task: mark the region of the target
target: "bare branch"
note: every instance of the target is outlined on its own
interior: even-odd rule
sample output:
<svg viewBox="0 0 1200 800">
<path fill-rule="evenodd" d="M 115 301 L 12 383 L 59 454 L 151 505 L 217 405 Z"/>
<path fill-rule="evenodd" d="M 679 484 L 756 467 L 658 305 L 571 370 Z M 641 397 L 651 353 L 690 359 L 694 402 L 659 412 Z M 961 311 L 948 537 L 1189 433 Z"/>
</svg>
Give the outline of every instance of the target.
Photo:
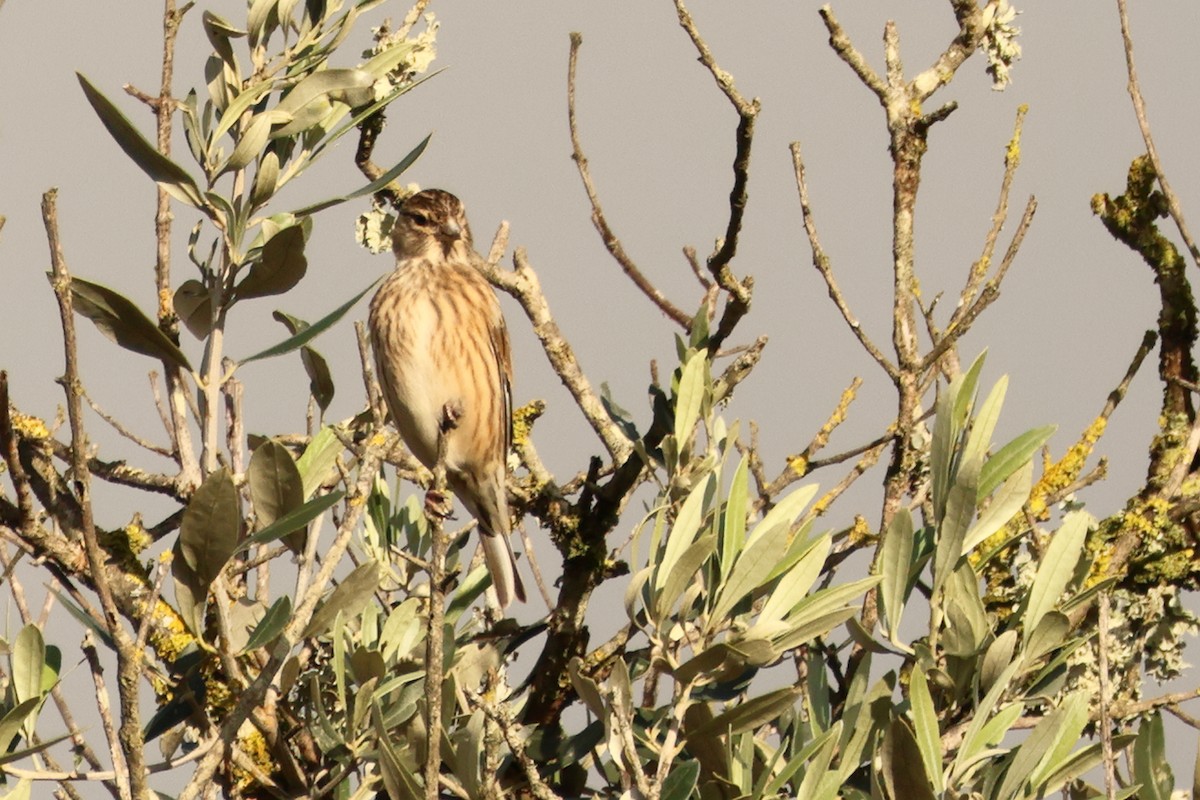
<svg viewBox="0 0 1200 800">
<path fill-rule="evenodd" d="M 1144 100 L 1141 91 L 1133 55 L 1133 42 L 1128 17 L 1126 0 L 1117 0 L 1128 78 L 1127 88 L 1132 100 L 1139 127 L 1160 187 L 1167 202 L 1168 210 L 1195 263 L 1200 265 L 1200 251 L 1190 233 L 1186 224 L 1178 197 L 1169 184 L 1153 139 Z"/>
<path fill-rule="evenodd" d="M 581 368 L 569 343 L 563 336 L 551 313 L 536 273 L 530 265 L 524 248 L 518 247 L 513 256 L 515 270 L 509 271 L 488 265 L 480 260 L 479 267 L 492 284 L 517 300 L 530 322 L 554 371 L 572 395 L 576 403 L 616 464 L 624 462 L 633 450 L 633 445 L 623 432 L 609 416 Z"/>
<path fill-rule="evenodd" d="M 800 200 L 803 221 L 813 255 L 813 263 L 825 282 L 830 296 L 846 323 L 864 348 L 894 382 L 898 379 L 899 374 L 897 369 L 874 343 L 862 327 L 860 322 L 852 312 L 833 275 L 831 263 L 820 242 L 811 208 L 800 142 L 792 142 L 791 147 L 795 174 Z"/>
<path fill-rule="evenodd" d="M 708 269 L 717 283 L 729 298 L 716 331 L 710 338 L 709 350 L 714 353 L 728 337 L 750 307 L 753 283 L 750 276 L 738 281 L 728 266 L 736 254 L 748 197 L 747 190 L 751 152 L 755 122 L 760 109 L 758 97 L 748 101 L 738 91 L 731 75 L 719 67 L 706 43 L 700 34 L 682 0 L 675 0 L 678 19 L 698 52 L 700 61 L 707 69 L 739 115 L 733 164 L 734 180 L 729 197 L 730 214 L 725 233 L 707 262 Z"/>
<path fill-rule="evenodd" d="M 42 215 L 47 234 L 52 265 L 52 285 L 58 302 L 63 333 L 66 368 L 61 382 L 65 390 L 71 433 L 72 468 L 80 506 L 84 548 L 95 586 L 100 599 L 106 625 L 117 646 L 121 722 L 119 736 L 128 765 L 132 797 L 141 800 L 150 796 L 146 776 L 138 690 L 141 673 L 142 657 L 121 621 L 106 567 L 106 558 L 100 547 L 93 518 L 90 491 L 90 473 L 87 466 L 86 443 L 82 417 L 82 387 L 78 371 L 71 278 L 61 247 L 57 222 L 56 189 L 43 194 Z"/>
<path fill-rule="evenodd" d="M 830 35 L 829 43 L 835 52 L 855 73 L 866 87 L 875 93 L 882 103 L 886 103 L 887 86 L 877 73 L 867 63 L 864 57 L 854 46 L 846 33 L 834 16 L 831 8 L 828 4 L 821 7 L 819 13 Z"/>
<path fill-rule="evenodd" d="M 676 306 L 668 299 L 645 276 L 625 251 L 620 241 L 609 225 L 602 209 L 580 141 L 575 109 L 576 69 L 578 52 L 582 42 L 582 34 L 572 33 L 570 37 L 570 49 L 567 92 L 568 102 L 568 120 L 573 152 L 572 157 L 576 164 L 592 208 L 592 220 L 607 249 L 633 283 L 667 317 L 685 329 L 690 328 L 691 316 Z"/>
</svg>

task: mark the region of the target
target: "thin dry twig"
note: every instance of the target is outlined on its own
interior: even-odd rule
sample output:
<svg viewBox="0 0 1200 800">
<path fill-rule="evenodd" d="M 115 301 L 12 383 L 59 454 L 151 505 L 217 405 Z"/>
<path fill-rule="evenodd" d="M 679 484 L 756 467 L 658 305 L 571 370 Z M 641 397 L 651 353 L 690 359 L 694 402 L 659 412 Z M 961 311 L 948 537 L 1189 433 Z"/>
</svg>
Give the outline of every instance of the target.
<svg viewBox="0 0 1200 800">
<path fill-rule="evenodd" d="M 1139 127 L 1160 187 L 1167 202 L 1169 213 L 1177 228 L 1195 263 L 1200 265 L 1200 252 L 1187 227 L 1178 197 L 1169 184 L 1153 139 L 1144 99 L 1141 91 L 1133 54 L 1133 43 L 1128 16 L 1126 0 L 1117 0 L 1128 78 L 1127 89 L 1131 97 Z"/>
<path fill-rule="evenodd" d="M 101 724 L 108 742 L 110 753 L 114 768 L 113 778 L 120 797 L 125 798 L 131 797 L 131 789 L 129 781 L 128 768 L 113 720 L 109 702 L 109 697 L 103 676 L 103 671 L 91 632 L 86 630 L 81 648 L 89 665 L 95 689 L 97 707 L 101 720 Z"/>
<path fill-rule="evenodd" d="M 964 335 L 981 313 L 999 297 L 1001 284 L 1018 253 L 1024 238 L 1032 222 L 1037 209 L 1037 202 L 1035 196 L 1030 196 L 1024 212 L 1003 259 L 995 274 L 986 284 L 975 299 L 959 317 L 956 322 L 945 331 L 942 337 L 923 358 L 921 369 L 926 371 L 936 364 L 947 351 L 951 347 Z"/>
<path fill-rule="evenodd" d="M 813 264 L 826 284 L 829 295 L 848 326 L 867 352 L 894 382 L 898 379 L 898 370 L 876 345 L 865 331 L 857 317 L 852 312 L 832 272 L 832 265 L 821 244 L 813 217 L 811 208 L 804 164 L 801 153 L 801 146 L 799 142 L 792 142 L 791 147 L 795 177 L 799 193 L 803 221 L 812 252 Z"/>
<path fill-rule="evenodd" d="M 756 119 L 760 110 L 759 98 L 747 100 L 736 88 L 732 75 L 720 68 L 682 0 L 674 0 L 679 23 L 688 35 L 697 51 L 701 64 L 708 70 L 739 116 L 733 164 L 734 179 L 729 196 L 730 213 L 724 236 L 718 240 L 716 248 L 707 261 L 708 270 L 729 299 L 716 330 L 710 337 L 709 350 L 714 353 L 728 337 L 741 319 L 749 310 L 752 298 L 753 280 L 750 275 L 739 281 L 728 267 L 736 254 L 748 199 L 747 191 L 751 153 Z"/>
<path fill-rule="evenodd" d="M 514 729 L 514 724 L 502 706 L 492 703 L 476 692 L 466 688 L 465 693 L 468 700 L 477 708 L 483 711 L 486 717 L 496 725 L 525 776 L 529 788 L 537 800 L 562 800 L 541 778 L 536 766 L 526 751 L 523 743 Z"/>
<path fill-rule="evenodd" d="M 129 769 L 129 790 L 137 800 L 148 797 L 139 697 L 142 657 L 121 621 L 109 577 L 107 560 L 100 547 L 92 512 L 90 489 L 90 473 L 87 466 L 86 443 L 82 417 L 82 385 L 79 377 L 71 277 L 62 251 L 57 222 L 56 189 L 43 194 L 42 214 L 49 245 L 52 267 L 52 284 L 58 303 L 63 334 L 66 369 L 61 381 L 66 395 L 71 435 L 72 468 L 81 514 L 83 542 L 94 585 L 100 600 L 106 626 L 116 645 L 118 661 L 118 683 L 121 717 L 118 735 Z"/>
<path fill-rule="evenodd" d="M 115 430 L 120 435 L 149 451 L 170 459 L 174 455 L 172 451 L 154 444 L 144 439 L 123 426 L 120 421 L 103 410 L 85 390 L 84 399 L 95 413 Z"/>
<path fill-rule="evenodd" d="M 567 91 L 568 107 L 568 123 L 573 151 L 572 157 L 576 164 L 592 209 L 592 221 L 609 252 L 636 287 L 668 318 L 685 329 L 690 328 L 691 316 L 676 306 L 656 287 L 645 276 L 624 249 L 619 239 L 612 230 L 603 212 L 580 140 L 576 116 L 576 68 L 579 49 L 582 43 L 582 35 L 573 31 L 570 35 L 570 48 Z"/>
<path fill-rule="evenodd" d="M 521 306 L 553 369 L 571 394 L 577 405 L 615 463 L 624 463 L 633 451 L 632 442 L 610 417 L 578 363 L 572 347 L 562 334 L 550 310 L 536 273 L 530 265 L 524 247 L 518 247 L 513 254 L 514 269 L 510 271 L 486 264 L 480 259 L 479 267 L 485 276 L 493 285 L 516 299 Z"/>
<path fill-rule="evenodd" d="M 433 511 L 427 495 L 426 504 L 426 517 L 430 525 L 431 551 L 429 570 L 430 584 L 425 657 L 426 755 L 424 770 L 426 800 L 438 800 L 441 761 L 442 703 L 444 677 L 444 638 L 446 561 L 449 539 L 443 532 L 443 515 Z M 443 410 L 439 430 L 436 459 L 433 469 L 434 478 L 430 491 L 443 497 L 447 491 L 446 452 L 449 432 L 455 428 L 463 410 L 448 403 Z"/>
<path fill-rule="evenodd" d="M 1098 651 L 1099 713 L 1100 717 L 1099 724 L 1104 765 L 1105 787 L 1108 800 L 1115 800 L 1117 788 L 1110 713 L 1110 691 L 1108 665 L 1109 602 L 1108 592 L 1102 592 L 1099 601 L 1098 639 L 1097 644 Z"/>
</svg>

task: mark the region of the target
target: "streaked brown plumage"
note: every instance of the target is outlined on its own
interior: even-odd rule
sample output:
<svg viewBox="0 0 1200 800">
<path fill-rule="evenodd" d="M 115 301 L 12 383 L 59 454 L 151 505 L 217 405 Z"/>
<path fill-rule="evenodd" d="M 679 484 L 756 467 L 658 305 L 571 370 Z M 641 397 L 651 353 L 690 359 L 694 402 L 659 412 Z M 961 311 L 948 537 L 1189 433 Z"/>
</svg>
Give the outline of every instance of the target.
<svg viewBox="0 0 1200 800">
<path fill-rule="evenodd" d="M 456 196 L 440 190 L 424 190 L 407 199 L 401 206 L 392 235 L 397 265 L 371 301 L 369 325 L 379 379 L 389 412 L 406 444 L 423 464 L 431 468 L 436 460 L 439 428 L 448 405 L 458 410 L 457 425 L 446 434 L 446 464 L 448 484 L 478 522 L 486 561 L 501 607 L 525 596 L 509 540 L 510 522 L 505 486 L 511 431 L 511 353 L 505 324 L 494 291 L 474 265 L 481 257 L 475 252 L 463 205 Z"/>
</svg>

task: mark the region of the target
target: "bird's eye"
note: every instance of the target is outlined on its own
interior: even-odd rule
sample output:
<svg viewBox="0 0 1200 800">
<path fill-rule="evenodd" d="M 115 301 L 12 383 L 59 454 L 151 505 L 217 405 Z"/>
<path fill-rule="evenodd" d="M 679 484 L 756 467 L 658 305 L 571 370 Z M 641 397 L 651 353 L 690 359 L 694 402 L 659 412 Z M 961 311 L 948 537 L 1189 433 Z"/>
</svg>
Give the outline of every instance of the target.
<svg viewBox="0 0 1200 800">
<path fill-rule="evenodd" d="M 417 212 L 409 211 L 404 214 L 409 217 L 412 221 L 419 225 L 424 226 L 429 224 L 429 218 L 423 214 Z"/>
</svg>

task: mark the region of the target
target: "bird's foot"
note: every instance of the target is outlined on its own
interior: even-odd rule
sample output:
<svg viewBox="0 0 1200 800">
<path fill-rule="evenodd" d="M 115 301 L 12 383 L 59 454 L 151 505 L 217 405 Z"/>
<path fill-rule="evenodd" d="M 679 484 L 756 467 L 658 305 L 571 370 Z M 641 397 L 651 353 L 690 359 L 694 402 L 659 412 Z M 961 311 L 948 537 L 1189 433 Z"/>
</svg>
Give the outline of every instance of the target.
<svg viewBox="0 0 1200 800">
<path fill-rule="evenodd" d="M 434 516 L 444 519 L 453 519 L 453 514 L 452 499 L 448 493 L 442 491 L 431 489 L 426 492 L 424 506 L 426 515 Z"/>
</svg>

